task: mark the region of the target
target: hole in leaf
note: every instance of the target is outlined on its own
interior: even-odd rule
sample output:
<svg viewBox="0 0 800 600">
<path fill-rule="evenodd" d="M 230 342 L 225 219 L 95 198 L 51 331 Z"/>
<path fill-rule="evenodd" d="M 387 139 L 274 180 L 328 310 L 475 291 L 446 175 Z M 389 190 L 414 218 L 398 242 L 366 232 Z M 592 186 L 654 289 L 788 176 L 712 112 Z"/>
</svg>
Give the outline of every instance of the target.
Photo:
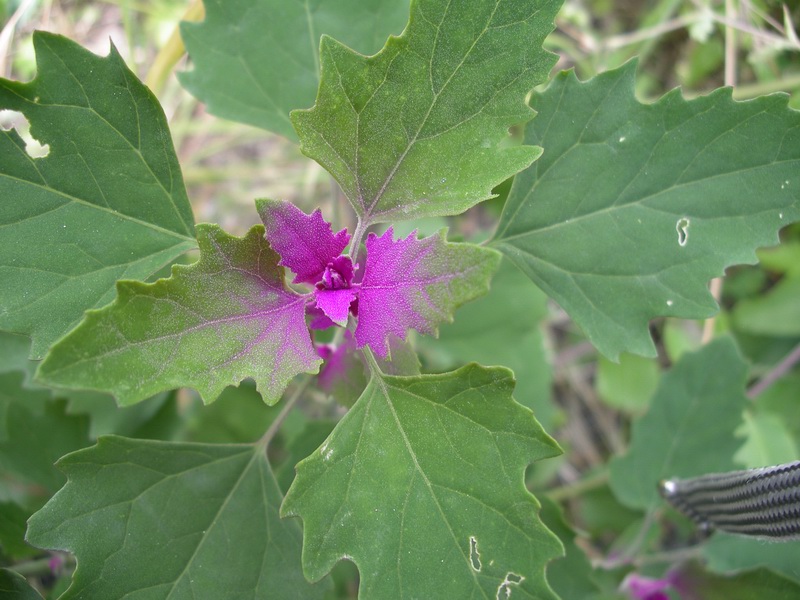
<svg viewBox="0 0 800 600">
<path fill-rule="evenodd" d="M 474 536 L 470 536 L 470 562 L 472 567 L 475 572 L 480 572 L 482 568 L 482 563 L 481 563 L 477 540 Z"/>
<path fill-rule="evenodd" d="M 678 233 L 678 242 L 681 247 L 685 246 L 688 241 L 690 220 L 686 217 L 682 217 L 677 221 L 676 225 L 676 229 Z"/>
<path fill-rule="evenodd" d="M 525 578 L 512 572 L 508 572 L 503 581 L 497 589 L 496 600 L 508 600 L 511 596 L 512 590 L 512 586 L 518 586 L 523 582 Z"/>
<path fill-rule="evenodd" d="M 23 113 L 16 111 L 4 109 L 0 111 L 0 128 L 6 131 L 13 129 L 19 137 L 25 144 L 25 149 L 27 154 L 34 159 L 46 157 L 50 153 L 50 148 L 48 144 L 42 144 L 30 135 L 30 125 Z"/>
</svg>

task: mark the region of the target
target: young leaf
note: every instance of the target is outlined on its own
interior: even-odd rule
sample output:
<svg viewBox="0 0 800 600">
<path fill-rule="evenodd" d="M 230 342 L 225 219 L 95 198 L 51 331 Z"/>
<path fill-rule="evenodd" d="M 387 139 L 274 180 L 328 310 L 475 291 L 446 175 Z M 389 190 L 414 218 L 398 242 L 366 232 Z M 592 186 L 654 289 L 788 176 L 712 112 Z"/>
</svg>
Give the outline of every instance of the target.
<svg viewBox="0 0 800 600">
<path fill-rule="evenodd" d="M 392 334 L 404 340 L 408 329 L 412 328 L 423 334 L 435 334 L 439 322 L 452 320 L 452 314 L 456 307 L 487 292 L 492 275 L 499 265 L 500 253 L 471 244 L 453 244 L 446 242 L 444 229 L 437 234 L 417 241 L 415 232 L 398 241 L 393 241 L 393 230 L 391 226 L 381 237 L 371 233 L 366 242 L 367 256 L 358 299 L 358 323 L 355 333 L 358 348 L 367 345 L 380 357 L 387 357 L 387 337 Z"/>
<path fill-rule="evenodd" d="M 534 113 L 523 102 L 530 89 L 544 80 L 556 58 L 541 47 L 561 3 L 557 0 L 413 0 L 409 24 L 401 36 L 390 38 L 383 50 L 372 58 L 363 56 L 325 36 L 320 48 L 322 76 L 315 106 L 311 110 L 295 111 L 290 115 L 301 142 L 301 150 L 322 165 L 334 176 L 362 220 L 367 223 L 388 222 L 427 216 L 457 214 L 490 197 L 492 188 L 539 157 L 542 149 L 526 146 L 504 147 L 510 126 L 531 120 Z"/>
<path fill-rule="evenodd" d="M 135 403 L 161 391 L 187 386 L 197 389 L 206 404 L 215 400 L 225 387 L 251 376 L 268 405 L 276 403 L 289 381 L 300 372 L 315 372 L 321 362 L 314 349 L 305 322 L 305 299 L 285 287 L 283 268 L 278 266 L 279 257 L 272 251 L 264 238 L 264 227 L 255 225 L 242 239 L 230 236 L 214 225 L 205 224 L 197 227 L 201 258 L 195 265 L 174 265 L 171 278 L 150 284 L 128 281 L 119 282 L 116 302 L 103 309 L 89 312 L 81 325 L 53 347 L 38 371 L 38 379 L 51 385 L 107 391 L 115 395 L 121 406 Z"/>
<path fill-rule="evenodd" d="M 411 377 L 375 375 L 362 396 L 337 426 L 325 443 L 297 466 L 297 474 L 281 509 L 282 515 L 301 516 L 304 523 L 303 570 L 311 581 L 321 578 L 341 558 L 351 559 L 361 571 L 359 598 L 504 598 L 518 594 L 539 599 L 556 598 L 544 580 L 545 563 L 561 553 L 560 544 L 537 517 L 538 503 L 523 485 L 526 464 L 558 454 L 557 444 L 545 434 L 529 410 L 512 400 L 513 374 L 505 368 L 486 368 L 473 364 L 448 374 Z"/>
<path fill-rule="evenodd" d="M 658 501 L 658 482 L 672 477 L 690 477 L 711 473 L 735 470 L 734 455 L 742 442 L 734 433 L 742 421 L 742 413 L 747 403 L 743 392 L 748 368 L 731 338 L 724 337 L 711 342 L 697 352 L 685 354 L 672 370 L 663 376 L 647 413 L 633 424 L 631 444 L 626 455 L 611 460 L 611 486 L 618 499 L 628 507 L 647 510 Z"/>
<path fill-rule="evenodd" d="M 296 136 L 289 119 L 291 109 L 305 108 L 313 104 L 319 80 L 319 36 L 326 33 L 364 53 L 377 52 L 389 34 L 401 32 L 408 16 L 408 0 L 306 0 L 302 2 L 281 0 L 203 0 L 207 18 L 201 23 L 181 23 L 181 34 L 193 64 L 193 70 L 179 74 L 179 79 L 186 89 L 207 105 L 209 112 L 218 116 L 257 126 L 295 140 Z"/>
<path fill-rule="evenodd" d="M 33 339 L 31 356 L 41 358 L 49 346 L 78 323 L 85 309 L 105 305 L 113 299 L 114 283 L 121 278 L 146 278 L 195 245 L 193 218 L 164 115 L 154 96 L 130 72 L 113 46 L 108 57 L 100 58 L 61 36 L 38 32 L 33 36 L 39 74 L 32 82 L 24 84 L 0 79 L 0 108 L 21 111 L 31 123 L 31 135 L 50 146 L 47 157 L 31 158 L 17 132 L 0 130 L 0 281 L 0 328 L 30 335 Z"/>
<path fill-rule="evenodd" d="M 271 248 L 281 257 L 280 265 L 287 267 L 296 274 L 293 283 L 307 283 L 313 285 L 322 280 L 327 268 L 331 262 L 338 258 L 349 243 L 350 237 L 345 228 L 334 234 L 331 225 L 323 217 L 320 209 L 315 210 L 311 215 L 307 215 L 291 203 L 267 199 L 256 200 L 256 207 L 265 226 L 266 236 Z"/>
<path fill-rule="evenodd" d="M 311 586 L 303 578 L 300 567 L 301 532 L 294 522 L 278 519 L 281 495 L 262 449 L 251 446 L 187 444 L 134 440 L 111 436 L 101 438 L 95 446 L 63 457 L 57 464 L 69 478 L 66 486 L 29 520 L 28 540 L 39 547 L 72 551 L 79 562 L 70 588 L 60 599 L 85 598 L 119 599 L 132 597 L 165 598 L 209 597 L 222 600 L 236 598 L 321 598 L 327 585 Z"/>
<path fill-rule="evenodd" d="M 707 96 L 687 101 L 675 90 L 650 106 L 641 104 L 634 97 L 634 62 L 583 83 L 572 73 L 563 73 L 531 103 L 539 114 L 526 130 L 525 143 L 544 145 L 547 154 L 516 179 L 492 242 L 571 315 L 598 349 L 614 361 L 624 351 L 655 357 L 647 321 L 657 316 L 705 318 L 718 309 L 707 287 L 708 280 L 721 274 L 728 265 L 756 261 L 755 248 L 776 243 L 779 228 L 797 219 L 800 194 L 800 113 L 787 108 L 786 96 L 774 95 L 747 102 L 733 102 L 730 89 L 720 89 Z"/>
</svg>

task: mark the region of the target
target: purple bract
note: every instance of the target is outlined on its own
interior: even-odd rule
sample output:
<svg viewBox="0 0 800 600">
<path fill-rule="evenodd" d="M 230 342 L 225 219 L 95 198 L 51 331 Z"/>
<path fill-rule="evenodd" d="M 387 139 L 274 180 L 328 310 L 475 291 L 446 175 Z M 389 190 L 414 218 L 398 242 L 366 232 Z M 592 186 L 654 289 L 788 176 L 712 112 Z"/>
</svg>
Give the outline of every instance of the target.
<svg viewBox="0 0 800 600">
<path fill-rule="evenodd" d="M 367 346 L 382 359 L 388 356 L 387 338 L 392 334 L 402 341 L 410 328 L 427 335 L 435 332 L 439 322 L 452 319 L 451 314 L 458 304 L 486 291 L 493 261 L 499 262 L 492 252 L 484 249 L 447 244 L 443 233 L 418 240 L 415 233 L 395 241 L 391 226 L 381 237 L 371 233 L 366 240 L 366 260 L 362 275 L 350 256 L 342 254 L 351 238 L 345 229 L 334 234 L 331 225 L 324 220 L 319 209 L 309 215 L 287 202 L 265 200 L 258 203 L 259 212 L 265 224 L 267 242 L 280 256 L 280 264 L 295 272 L 294 282 L 314 285 L 305 307 L 313 329 L 323 329 L 334 325 L 345 326 L 351 314 L 359 318 L 354 334 L 357 348 Z"/>
</svg>

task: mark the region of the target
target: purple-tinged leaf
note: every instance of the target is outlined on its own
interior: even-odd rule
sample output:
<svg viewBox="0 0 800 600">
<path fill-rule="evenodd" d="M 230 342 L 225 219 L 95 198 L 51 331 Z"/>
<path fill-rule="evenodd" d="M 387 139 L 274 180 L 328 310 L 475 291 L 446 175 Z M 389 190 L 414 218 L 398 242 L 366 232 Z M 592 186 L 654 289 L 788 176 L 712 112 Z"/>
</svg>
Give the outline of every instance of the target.
<svg viewBox="0 0 800 600">
<path fill-rule="evenodd" d="M 173 267 L 172 276 L 151 284 L 129 281 L 118 282 L 116 302 L 103 309 L 88 312 L 83 322 L 53 347 L 37 373 L 42 382 L 58 386 L 106 391 L 115 395 L 121 405 L 132 404 L 161 391 L 187 386 L 197 389 L 206 403 L 215 400 L 226 386 L 235 385 L 245 378 L 253 378 L 267 403 L 275 404 L 292 377 L 302 372 L 315 372 L 321 361 L 314 350 L 305 320 L 305 305 L 308 298 L 285 288 L 283 268 L 278 266 L 278 257 L 265 240 L 263 226 L 255 226 L 242 238 L 231 237 L 214 224 L 197 227 L 201 258 L 194 265 Z"/>
<path fill-rule="evenodd" d="M 387 355 L 386 339 L 390 333 L 404 340 L 407 330 L 414 329 L 423 334 L 436 334 L 438 324 L 444 321 L 452 321 L 452 314 L 456 307 L 487 292 L 492 275 L 499 265 L 500 255 L 493 250 L 470 244 L 445 242 L 445 229 L 437 234 L 417 241 L 415 233 L 394 242 L 391 226 L 381 237 L 371 233 L 366 242 L 367 256 L 358 302 L 358 325 L 355 333 L 358 347 L 370 346 L 375 353 L 382 357 Z"/>
<path fill-rule="evenodd" d="M 310 330 L 323 330 L 334 326 L 335 324 L 322 310 L 314 304 L 309 304 L 306 308 L 306 315 L 310 318 L 309 323 Z"/>
<path fill-rule="evenodd" d="M 318 378 L 318 383 L 321 389 L 328 393 L 340 404 L 349 408 L 352 407 L 367 385 L 366 369 L 356 348 L 356 344 L 351 331 L 345 330 L 342 342 L 335 346 L 328 346 L 329 351 L 325 357 L 325 362 L 321 368 Z"/>
<path fill-rule="evenodd" d="M 317 307 L 332 321 L 341 326 L 346 325 L 349 313 L 351 303 L 356 298 L 357 290 L 353 288 L 343 288 L 341 289 L 320 289 L 315 292 L 316 302 Z"/>
<path fill-rule="evenodd" d="M 258 211 L 266 228 L 266 237 L 270 245 L 280 256 L 280 265 L 288 267 L 295 273 L 294 283 L 305 283 L 314 284 L 322 280 L 327 267 L 340 255 L 349 242 L 350 237 L 345 229 L 334 234 L 330 223 L 325 221 L 319 208 L 309 216 L 290 203 L 267 199 L 256 201 Z"/>
</svg>

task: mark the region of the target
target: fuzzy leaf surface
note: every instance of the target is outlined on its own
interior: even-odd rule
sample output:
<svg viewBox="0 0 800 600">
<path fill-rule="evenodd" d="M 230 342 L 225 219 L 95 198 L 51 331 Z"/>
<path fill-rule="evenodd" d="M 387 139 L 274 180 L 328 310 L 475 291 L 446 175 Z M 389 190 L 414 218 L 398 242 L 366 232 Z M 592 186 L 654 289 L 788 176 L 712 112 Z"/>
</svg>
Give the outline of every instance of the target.
<svg viewBox="0 0 800 600">
<path fill-rule="evenodd" d="M 151 284 L 128 281 L 119 282 L 116 302 L 103 309 L 89 312 L 81 325 L 53 347 L 38 371 L 38 379 L 51 385 L 106 391 L 113 394 L 121 405 L 129 405 L 165 390 L 188 386 L 197 389 L 206 404 L 215 400 L 225 388 L 251 376 L 268 405 L 276 403 L 289 381 L 300 372 L 316 372 L 321 361 L 314 350 L 305 322 L 304 307 L 305 299 L 285 287 L 283 268 L 278 266 L 279 258 L 265 240 L 263 226 L 255 226 L 242 238 L 230 236 L 215 225 L 205 224 L 197 227 L 201 258 L 195 265 L 174 265 L 171 277 Z"/>
<path fill-rule="evenodd" d="M 436 334 L 438 323 L 453 321 L 452 314 L 456 307 L 486 293 L 492 276 L 499 266 L 501 256 L 498 252 L 471 244 L 446 242 L 444 229 L 439 234 L 418 240 L 415 233 L 395 241 L 391 226 L 381 237 L 370 234 L 366 242 L 367 258 L 358 298 L 358 323 L 355 334 L 358 347 L 369 346 L 378 356 L 385 358 L 388 353 L 387 338 L 391 335 L 404 340 L 408 329 L 413 329 L 423 334 Z"/>
<path fill-rule="evenodd" d="M 323 217 L 319 208 L 309 216 L 289 202 L 266 199 L 256 200 L 257 209 L 265 227 L 266 237 L 270 245 L 281 257 L 280 264 L 288 268 L 297 275 L 292 282 L 314 284 L 321 281 L 327 266 L 338 257 L 348 245 L 350 238 L 346 228 L 334 234 L 331 225 Z"/>
<path fill-rule="evenodd" d="M 213 445 L 147 441 L 110 436 L 101 438 L 95 446 L 63 457 L 58 464 L 68 478 L 68 482 L 29 522 L 28 541 L 40 547 L 74 552 L 78 562 L 71 587 L 60 599 L 85 598 L 120 599 L 124 598 L 173 599 L 204 597 L 223 600 L 272 597 L 306 599 L 322 597 L 327 585 L 310 586 L 304 579 L 300 568 L 301 532 L 295 523 L 278 518 L 281 495 L 263 450 L 249 445 Z"/>
<path fill-rule="evenodd" d="M 359 599 L 457 598 L 505 598 L 507 590 L 513 598 L 556 598 L 544 580 L 544 565 L 562 552 L 560 544 L 539 520 L 537 500 L 524 488 L 523 477 L 528 463 L 559 454 L 557 444 L 542 430 L 530 411 L 512 400 L 513 374 L 505 368 L 486 368 L 473 364 L 448 374 L 411 377 L 374 376 L 366 390 L 321 447 L 297 466 L 297 475 L 282 506 L 282 516 L 301 516 L 304 524 L 303 569 L 310 581 L 320 579 L 343 557 L 357 564 L 360 574 Z"/>
<path fill-rule="evenodd" d="M 298 139 L 289 119 L 290 110 L 309 107 L 313 104 L 319 81 L 319 39 L 321 34 L 331 35 L 362 53 L 370 54 L 379 50 L 389 35 L 401 31 L 408 18 L 408 0 L 204 0 L 206 19 L 201 23 L 181 23 L 181 34 L 193 64 L 193 70 L 179 74 L 179 79 L 186 89 L 207 105 L 209 112 L 218 116 L 263 128 L 294 140 Z"/>
<path fill-rule="evenodd" d="M 320 48 L 322 76 L 314 108 L 293 112 L 291 118 L 301 141 L 301 150 L 326 168 L 336 179 L 360 217 L 367 223 L 390 222 L 429 216 L 458 214 L 492 195 L 492 188 L 528 165 L 542 153 L 540 148 L 506 145 L 509 127 L 531 120 L 533 113 L 523 100 L 531 89 L 546 79 L 555 57 L 542 49 L 542 41 L 553 30 L 553 20 L 561 4 L 558 0 L 413 0 L 409 24 L 401 36 L 390 38 L 381 52 L 368 58 L 325 36 Z"/>
<path fill-rule="evenodd" d="M 755 248 L 778 243 L 777 230 L 800 218 L 800 113 L 787 108 L 787 96 L 773 95 L 746 102 L 733 102 L 729 88 L 686 102 L 676 89 L 649 106 L 639 103 L 634 96 L 635 62 L 580 83 L 572 72 L 561 73 L 543 93 L 535 95 L 532 105 L 539 113 L 527 128 L 524 142 L 545 146 L 545 156 L 516 178 L 492 244 L 511 258 L 531 279 L 563 307 L 602 353 L 614 360 L 624 351 L 655 357 L 655 349 L 648 331 L 648 320 L 658 316 L 706 318 L 718 310 L 706 284 L 730 265 L 756 262 Z"/>
<path fill-rule="evenodd" d="M 86 309 L 102 306 L 113 300 L 115 282 L 121 278 L 145 279 L 196 244 L 191 210 L 163 111 L 150 91 L 139 82 L 113 47 L 108 57 L 100 58 L 63 37 L 41 32 L 34 34 L 38 73 L 30 84 L 0 79 L 0 108 L 22 112 L 30 122 L 32 137 L 50 146 L 47 157 L 31 158 L 16 130 L 0 130 L 0 282 L 0 328 L 32 336 L 32 357 L 41 358 L 50 345 L 77 324 Z"/>
<path fill-rule="evenodd" d="M 631 444 L 626 454 L 610 461 L 611 487 L 618 499 L 628 507 L 645 510 L 652 507 L 659 500 L 658 481 L 675 477 L 687 478 L 705 474 L 735 470 L 734 456 L 742 443 L 735 432 L 742 422 L 742 413 L 748 402 L 743 392 L 748 371 L 747 366 L 731 338 L 724 337 L 713 341 L 695 353 L 686 353 L 674 367 L 662 377 L 647 413 L 633 423 Z"/>
</svg>

